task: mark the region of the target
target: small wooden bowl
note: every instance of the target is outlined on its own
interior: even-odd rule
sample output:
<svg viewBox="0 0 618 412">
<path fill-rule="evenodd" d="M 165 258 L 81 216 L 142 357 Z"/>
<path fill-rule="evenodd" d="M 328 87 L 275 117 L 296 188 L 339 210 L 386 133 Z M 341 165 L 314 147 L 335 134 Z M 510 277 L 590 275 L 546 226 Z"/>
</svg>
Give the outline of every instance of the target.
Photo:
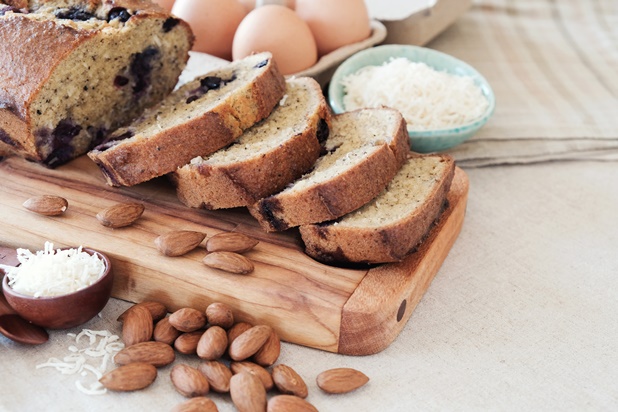
<svg viewBox="0 0 618 412">
<path fill-rule="evenodd" d="M 100 312 L 110 299 L 113 280 L 113 274 L 110 261 L 107 256 L 92 249 L 82 248 L 82 250 L 92 255 L 96 255 L 104 261 L 105 271 L 101 278 L 93 284 L 83 289 L 69 294 L 50 297 L 35 297 L 21 294 L 13 290 L 8 284 L 8 276 L 4 276 L 2 284 L 3 293 L 10 306 L 23 318 L 39 326 L 50 329 L 68 329 L 82 324 L 90 320 Z"/>
</svg>

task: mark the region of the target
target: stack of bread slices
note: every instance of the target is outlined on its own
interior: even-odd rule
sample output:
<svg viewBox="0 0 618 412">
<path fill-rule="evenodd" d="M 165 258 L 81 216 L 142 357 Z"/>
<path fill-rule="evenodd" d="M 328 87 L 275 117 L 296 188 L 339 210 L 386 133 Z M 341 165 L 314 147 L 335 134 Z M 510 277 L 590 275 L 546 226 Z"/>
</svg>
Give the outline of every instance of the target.
<svg viewBox="0 0 618 412">
<path fill-rule="evenodd" d="M 176 186 L 179 200 L 189 207 L 212 209 L 246 207 L 265 231 L 272 232 L 298 227 L 308 254 L 317 260 L 330 264 L 367 263 L 371 264 L 400 261 L 420 243 L 442 211 L 455 169 L 454 159 L 446 155 L 419 155 L 411 152 L 405 121 L 399 112 L 390 108 L 366 109 L 332 115 L 318 84 L 311 78 L 283 78 L 269 53 L 258 53 L 201 76 L 177 89 L 161 103 L 149 110 L 132 124 L 113 133 L 108 140 L 88 153 L 100 167 L 109 184 L 130 186 L 163 175 L 169 175 Z"/>
<path fill-rule="evenodd" d="M 0 56 L 0 156 L 18 154 L 53 168 L 86 152 L 101 170 L 109 186 L 132 186 L 167 174 L 176 185 L 179 200 L 189 207 L 215 209 L 246 207 L 266 231 L 281 231 L 298 227 L 309 255 L 326 263 L 378 263 L 398 261 L 416 247 L 440 213 L 454 172 L 454 161 L 447 156 L 421 156 L 411 153 L 405 122 L 399 112 L 391 109 L 365 109 L 333 116 L 317 83 L 311 78 L 284 78 L 269 52 L 257 53 L 212 71 L 172 91 L 194 39 L 188 25 L 152 4 L 128 1 L 0 0 L 0 40 L 22 45 L 20 51 Z M 28 44 L 47 44 L 45 53 Z"/>
</svg>

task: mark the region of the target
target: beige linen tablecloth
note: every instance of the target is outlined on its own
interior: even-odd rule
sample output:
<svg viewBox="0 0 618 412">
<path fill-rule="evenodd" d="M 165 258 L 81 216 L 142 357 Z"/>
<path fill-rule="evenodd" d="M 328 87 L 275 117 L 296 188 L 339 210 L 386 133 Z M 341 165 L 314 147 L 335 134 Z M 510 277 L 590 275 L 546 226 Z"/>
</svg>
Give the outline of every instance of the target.
<svg viewBox="0 0 618 412">
<path fill-rule="evenodd" d="M 618 160 L 618 0 L 563 1 L 535 0 L 497 1 L 477 1 L 469 13 L 429 45 L 462 59 L 475 67 L 487 78 L 496 95 L 496 110 L 492 119 L 476 136 L 453 151 L 461 165 L 470 166 L 529 163 L 555 159 L 581 159 Z"/>
<path fill-rule="evenodd" d="M 279 363 L 291 365 L 307 381 L 310 402 L 323 411 L 618 411 L 618 258 L 618 166 L 615 162 L 591 160 L 540 162 L 545 159 L 581 159 L 597 152 L 610 160 L 615 153 L 618 120 L 616 70 L 618 13 L 615 1 L 494 1 L 480 1 L 462 19 L 429 45 L 470 62 L 488 77 L 498 96 L 497 112 L 485 129 L 469 143 L 454 151 L 470 178 L 470 195 L 463 230 L 429 289 L 398 338 L 385 350 L 373 356 L 348 357 L 284 343 Z M 93 382 L 93 375 L 63 375 L 50 368 L 35 368 L 52 357 L 61 358 L 71 353 L 68 348 L 75 343 L 66 332 L 80 333 L 81 327 L 68 331 L 53 331 L 49 343 L 34 347 L 18 345 L 0 336 L 0 411 L 167 411 L 185 399 L 172 388 L 169 376 L 170 366 L 160 369 L 156 382 L 144 391 L 90 396 L 78 392 L 75 381 Z M 353 367 L 366 373 L 371 381 L 358 391 L 343 395 L 326 395 L 316 387 L 315 378 L 320 371 L 336 367 Z M 121 333 L 116 318 L 129 304 L 113 299 L 100 315 L 82 327 Z M 220 411 L 234 411 L 228 396 L 212 394 Z M 179 356 L 177 361 L 197 365 L 198 358 Z M 489 164 L 494 167 L 466 167 Z"/>
</svg>

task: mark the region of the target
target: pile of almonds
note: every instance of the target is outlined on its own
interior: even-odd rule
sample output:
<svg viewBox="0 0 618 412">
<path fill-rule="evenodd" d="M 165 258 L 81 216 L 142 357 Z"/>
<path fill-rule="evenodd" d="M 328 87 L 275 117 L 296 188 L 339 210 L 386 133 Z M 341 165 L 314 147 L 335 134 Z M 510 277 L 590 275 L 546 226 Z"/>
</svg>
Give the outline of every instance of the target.
<svg viewBox="0 0 618 412">
<path fill-rule="evenodd" d="M 117 318 L 122 324 L 122 337 L 126 347 L 115 355 L 114 362 L 118 367 L 102 376 L 100 381 L 107 389 L 115 391 L 134 391 L 148 387 L 156 380 L 159 368 L 172 364 L 176 358 L 176 352 L 186 355 L 197 355 L 202 361 L 196 368 L 183 363 L 174 365 L 169 373 L 176 391 L 190 399 L 174 408 L 175 412 L 202 411 L 218 411 L 216 404 L 205 396 L 211 391 L 230 394 L 233 403 L 240 412 L 271 412 L 318 411 L 315 407 L 305 400 L 308 395 L 308 388 L 302 377 L 290 366 L 276 363 L 280 354 L 280 338 L 270 326 L 236 322 L 230 307 L 222 303 L 211 303 L 204 312 L 187 306 L 168 315 L 168 309 L 161 303 L 149 301 L 135 304 Z M 208 253 L 203 259 L 204 265 L 237 274 L 248 274 L 254 270 L 254 264 L 242 254 L 252 249 L 259 241 L 240 233 L 229 232 L 217 234 L 208 239 L 205 246 Z M 316 379 L 317 386 L 325 392 L 335 394 L 353 391 L 368 382 L 369 378 L 361 372 L 350 368 L 337 368 L 321 372 Z M 155 238 L 156 248 L 165 256 L 181 256 L 198 247 L 207 236 L 203 233 L 178 229 Z M 145 210 L 141 203 L 118 203 L 101 211 L 95 216 L 103 226 L 114 228 L 129 226 L 139 219 Z M 43 195 L 31 198 L 24 203 L 24 207 L 36 213 L 49 216 L 59 216 L 67 210 L 69 202 L 58 196 Z M 278 394 L 267 398 L 267 392 L 277 389 Z"/>
<path fill-rule="evenodd" d="M 157 369 L 172 364 L 176 357 L 176 352 L 187 355 L 197 355 L 202 361 L 196 368 L 181 362 L 171 367 L 170 376 L 173 385 L 179 393 L 190 399 L 176 407 L 173 411 L 217 411 L 216 403 L 205 396 L 211 391 L 230 394 L 232 401 L 240 412 L 267 411 L 318 411 L 315 407 L 305 400 L 308 395 L 308 388 L 302 377 L 290 366 L 276 363 L 280 354 L 280 340 L 277 334 L 270 326 L 236 322 L 232 310 L 228 305 L 217 302 L 211 304 L 203 311 L 188 307 L 179 309 L 168 315 L 167 307 L 157 302 L 147 301 L 132 306 L 117 318 L 122 324 L 122 337 L 126 347 L 115 355 L 114 362 L 118 367 L 104 375 L 100 381 L 107 389 L 117 391 L 132 391 L 145 388 L 154 382 L 158 374 Z M 326 370 L 317 376 L 316 383 L 326 393 L 344 393 L 357 389 L 370 379 L 362 373 L 349 367 Z M 275 389 L 277 394 L 268 399 L 266 393 Z"/>
</svg>

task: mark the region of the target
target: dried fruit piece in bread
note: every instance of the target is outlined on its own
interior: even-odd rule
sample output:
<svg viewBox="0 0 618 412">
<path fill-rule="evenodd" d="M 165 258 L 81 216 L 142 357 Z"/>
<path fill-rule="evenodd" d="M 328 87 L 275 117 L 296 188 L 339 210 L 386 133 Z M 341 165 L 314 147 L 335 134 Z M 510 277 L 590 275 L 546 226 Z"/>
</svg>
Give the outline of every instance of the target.
<svg viewBox="0 0 618 412">
<path fill-rule="evenodd" d="M 381 107 L 380 109 L 363 109 L 333 116 L 330 134 L 325 143 L 325 154 L 319 158 L 311 171 L 280 192 L 260 200 L 249 207 L 249 211 L 266 231 L 280 231 L 296 226 L 333 220 L 362 206 L 380 193 L 395 175 L 404 162 L 409 151 L 409 139 L 404 119 L 398 111 Z"/>
<path fill-rule="evenodd" d="M 288 79 L 285 95 L 269 117 L 249 129 L 233 144 L 208 156 L 196 157 L 188 164 L 178 169 L 172 176 L 177 188 L 178 197 L 185 205 L 196 208 L 217 209 L 247 206 L 254 203 L 260 199 L 280 190 L 309 170 L 320 155 L 321 144 L 328 136 L 330 120 L 330 111 L 318 83 L 310 77 Z"/>
<path fill-rule="evenodd" d="M 189 25 L 149 2 L 86 0 L 65 1 L 61 0 L 0 0 L 0 44 L 4 45 L 0 57 L 0 155 L 20 155 L 53 168 L 85 153 L 101 141 L 113 130 L 128 123 L 141 114 L 144 109 L 157 103 L 172 91 L 188 59 L 193 37 Z"/>
<path fill-rule="evenodd" d="M 111 186 L 131 186 L 174 171 L 197 156 L 206 156 L 232 143 L 248 128 L 268 116 L 283 96 L 285 88 L 285 79 L 280 73 L 270 53 L 262 52 L 228 64 L 199 77 L 177 89 L 158 105 L 148 110 L 129 126 L 119 129 L 110 136 L 106 142 L 94 148 L 88 155 L 99 166 Z"/>
</svg>

